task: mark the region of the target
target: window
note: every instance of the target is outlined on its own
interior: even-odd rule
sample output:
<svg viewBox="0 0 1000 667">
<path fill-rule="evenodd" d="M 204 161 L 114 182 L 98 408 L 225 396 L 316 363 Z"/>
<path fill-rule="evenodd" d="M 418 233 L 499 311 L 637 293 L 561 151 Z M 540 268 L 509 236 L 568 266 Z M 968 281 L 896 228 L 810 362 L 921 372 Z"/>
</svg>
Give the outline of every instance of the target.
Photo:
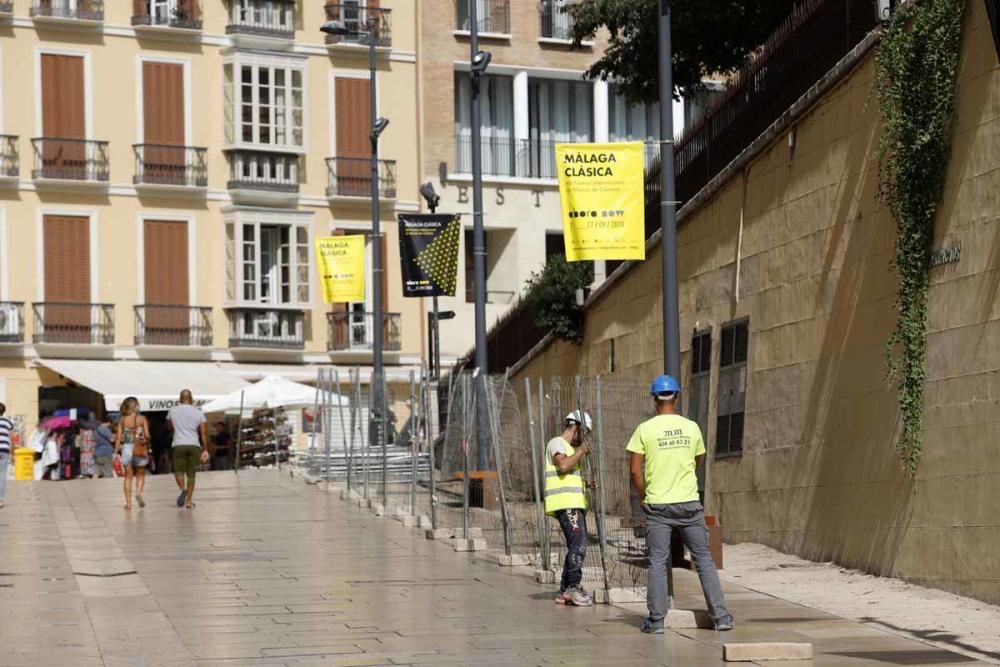
<svg viewBox="0 0 1000 667">
<path fill-rule="evenodd" d="M 659 103 L 645 104 L 629 104 L 619 86 L 612 84 L 609 88 L 609 137 L 612 142 L 633 141 L 657 142 L 659 138 Z"/>
<path fill-rule="evenodd" d="M 718 387 L 718 401 L 716 447 L 715 456 L 741 454 L 743 449 L 744 419 L 749 333 L 749 321 L 742 321 L 724 326 L 721 335 L 720 364 Z"/>
<path fill-rule="evenodd" d="M 514 176 L 514 123 L 513 78 L 508 76 L 484 75 L 480 80 L 482 159 L 483 173 L 489 175 Z M 456 172 L 468 173 L 472 171 L 471 153 L 471 108 L 472 88 L 468 72 L 455 72 L 455 128 L 457 155 Z"/>
<path fill-rule="evenodd" d="M 546 246 L 546 263 L 550 257 L 557 256 L 565 257 L 565 244 L 564 235 L 561 233 L 547 233 L 545 238 Z"/>
<path fill-rule="evenodd" d="M 285 65 L 273 65 L 253 63 L 242 63 L 238 61 L 224 65 L 226 139 L 228 144 L 294 149 L 304 148 L 303 70 Z"/>
<path fill-rule="evenodd" d="M 309 229 L 307 224 L 270 224 L 265 221 L 246 221 L 238 223 L 230 222 L 226 224 L 226 298 L 241 304 L 267 304 L 301 306 L 308 305 L 310 301 L 310 252 Z"/>
<path fill-rule="evenodd" d="M 555 143 L 594 141 L 593 86 L 585 82 L 566 80 L 532 79 L 529 83 L 529 139 L 527 150 L 531 176 L 546 178 L 556 178 Z"/>
</svg>

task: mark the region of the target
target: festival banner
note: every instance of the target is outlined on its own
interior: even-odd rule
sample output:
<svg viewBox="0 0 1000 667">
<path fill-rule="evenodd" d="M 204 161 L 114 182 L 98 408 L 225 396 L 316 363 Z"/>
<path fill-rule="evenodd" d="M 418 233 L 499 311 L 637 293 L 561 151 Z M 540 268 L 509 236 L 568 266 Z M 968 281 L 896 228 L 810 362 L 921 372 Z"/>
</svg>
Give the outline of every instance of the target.
<svg viewBox="0 0 1000 667">
<path fill-rule="evenodd" d="M 404 297 L 454 296 L 456 292 L 458 264 L 459 243 L 462 231 L 460 218 L 452 214 L 399 214 L 399 240 Z"/>
<path fill-rule="evenodd" d="M 602 260 L 645 260 L 644 207 L 644 147 L 642 142 L 591 144 L 568 143 L 556 144 L 555 149 L 567 261 Z"/>
<path fill-rule="evenodd" d="M 317 238 L 315 242 L 321 286 L 325 303 L 361 302 L 365 301 L 365 235 L 346 235 Z"/>
</svg>

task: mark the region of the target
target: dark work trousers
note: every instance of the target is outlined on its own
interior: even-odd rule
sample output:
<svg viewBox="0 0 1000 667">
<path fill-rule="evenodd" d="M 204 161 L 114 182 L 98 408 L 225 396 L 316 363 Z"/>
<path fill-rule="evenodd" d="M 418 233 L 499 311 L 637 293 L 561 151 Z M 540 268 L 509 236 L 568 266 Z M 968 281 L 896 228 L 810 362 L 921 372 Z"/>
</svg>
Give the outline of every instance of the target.
<svg viewBox="0 0 1000 667">
<path fill-rule="evenodd" d="M 555 515 L 559 522 L 566 540 L 567 550 L 560 587 L 560 592 L 564 592 L 572 588 L 579 586 L 582 580 L 582 571 L 588 541 L 585 510 L 581 509 L 556 510 Z"/>
</svg>

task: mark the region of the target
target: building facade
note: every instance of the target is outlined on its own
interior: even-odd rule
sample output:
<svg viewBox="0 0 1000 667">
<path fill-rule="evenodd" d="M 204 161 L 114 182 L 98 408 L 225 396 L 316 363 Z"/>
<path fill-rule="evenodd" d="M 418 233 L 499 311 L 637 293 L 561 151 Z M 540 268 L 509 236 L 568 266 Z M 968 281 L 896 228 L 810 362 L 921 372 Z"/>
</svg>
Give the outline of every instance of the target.
<svg viewBox="0 0 1000 667">
<path fill-rule="evenodd" d="M 300 381 L 314 380 L 318 366 L 361 367 L 363 378 L 370 374 L 372 331 L 383 326 L 390 377 L 402 382 L 425 348 L 421 304 L 401 299 L 395 214 L 418 209 L 416 15 L 412 1 L 318 3 L 287 0 L 16 0 L 0 4 L 0 181 L 1 399 L 31 427 L 39 415 L 61 406 L 87 407 L 123 393 L 151 397 L 144 409 L 164 408 L 169 377 L 203 396 L 274 371 Z M 320 293 L 312 243 L 316 237 L 349 233 L 368 234 L 368 249 L 381 242 L 386 269 L 384 323 L 373 322 L 370 283 L 364 303 L 325 305 Z M 389 122 L 378 151 L 384 238 L 371 239 L 368 34 L 360 34 L 370 16 L 376 21 L 378 110 Z M 329 19 L 342 21 L 352 34 L 327 36 L 319 28 Z"/>
<path fill-rule="evenodd" d="M 755 541 L 801 556 L 904 579 L 997 603 L 1000 599 L 996 549 L 1000 541 L 996 416 L 1000 403 L 1000 356 L 997 287 L 1000 264 L 1000 217 L 993 194 L 1000 185 L 997 100 L 1000 95 L 999 58 L 983 3 L 966 4 L 951 155 L 935 224 L 928 304 L 923 454 L 915 475 L 908 475 L 895 447 L 900 427 L 896 391 L 886 379 L 886 346 L 895 325 L 894 220 L 877 198 L 877 148 L 881 122 L 872 94 L 876 33 L 868 38 L 680 212 L 678 238 L 683 396 L 687 413 L 703 424 L 708 452 L 707 511 L 718 516 L 727 542 Z M 608 382 L 647 381 L 663 369 L 659 247 L 653 246 L 646 261 L 625 266 L 589 299 L 584 340 L 581 346 L 551 340 L 523 361 L 515 376 L 605 375 Z"/>
</svg>

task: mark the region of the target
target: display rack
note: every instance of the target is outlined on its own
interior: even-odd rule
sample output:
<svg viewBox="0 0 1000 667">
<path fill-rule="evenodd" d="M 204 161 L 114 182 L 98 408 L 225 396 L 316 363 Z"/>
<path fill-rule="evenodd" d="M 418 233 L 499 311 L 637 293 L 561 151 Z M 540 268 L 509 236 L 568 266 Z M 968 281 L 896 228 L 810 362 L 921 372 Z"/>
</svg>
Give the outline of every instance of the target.
<svg viewBox="0 0 1000 667">
<path fill-rule="evenodd" d="M 283 462 L 288 461 L 293 433 L 292 425 L 286 412 L 283 408 L 269 409 L 265 408 L 254 411 L 251 417 L 243 421 L 239 453 L 239 468 L 254 466 L 258 467 L 274 465 L 276 461 Z"/>
</svg>

